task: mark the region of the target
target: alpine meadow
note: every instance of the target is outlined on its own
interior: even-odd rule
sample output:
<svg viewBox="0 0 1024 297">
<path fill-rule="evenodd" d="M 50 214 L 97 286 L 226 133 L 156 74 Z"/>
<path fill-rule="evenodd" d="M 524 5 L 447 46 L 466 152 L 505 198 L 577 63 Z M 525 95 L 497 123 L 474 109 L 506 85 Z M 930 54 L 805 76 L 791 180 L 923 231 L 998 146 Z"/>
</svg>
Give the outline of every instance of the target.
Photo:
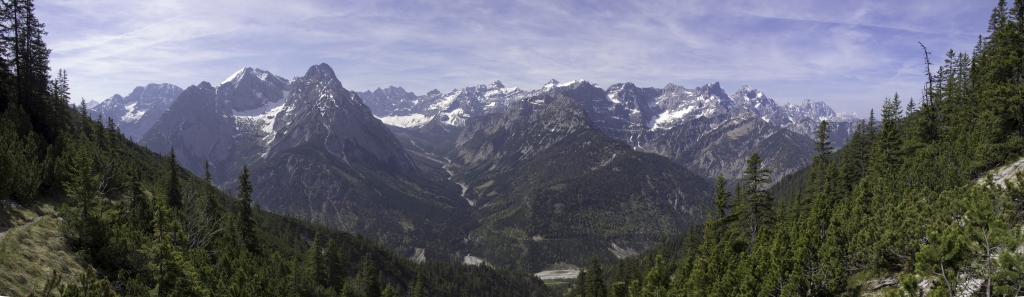
<svg viewBox="0 0 1024 297">
<path fill-rule="evenodd" d="M 361 3 L 322 9 L 316 1 L 290 5 L 261 3 L 223 10 L 222 28 L 195 20 L 223 0 L 144 26 L 119 24 L 185 3 L 126 4 L 111 0 L 109 10 L 125 10 L 97 17 L 94 5 L 58 1 L 0 0 L 0 296 L 343 296 L 347 297 L 506 296 L 627 297 L 701 296 L 1024 296 L 1024 0 L 999 0 L 974 48 L 932 52 L 927 41 L 839 34 L 857 26 L 894 36 L 955 36 L 916 28 L 863 23 L 878 5 L 863 3 L 854 21 L 817 15 L 783 16 L 759 7 L 738 15 L 776 24 L 761 29 L 812 34 L 824 26 L 846 47 L 824 49 L 844 52 L 910 42 L 915 63 L 888 57 L 870 57 L 904 69 L 878 70 L 840 64 L 863 72 L 832 74 L 813 43 L 790 46 L 800 59 L 778 46 L 789 41 L 774 36 L 752 43 L 777 60 L 751 65 L 733 48 L 712 48 L 713 36 L 754 23 L 748 19 L 708 22 L 706 6 L 689 3 L 485 3 Z M 869 104 L 820 91 L 853 89 L 873 72 L 924 74 L 914 85 L 916 98 L 892 91 L 867 118 L 832 108 Z M 592 80 L 536 80 L 536 89 L 505 86 L 531 77 L 582 73 L 607 83 L 629 75 L 646 84 L 654 77 L 682 80 L 691 86 L 644 87 L 630 81 L 603 86 Z M 700 21 L 700 27 L 675 26 L 652 17 L 617 17 L 613 25 L 598 24 L 612 12 L 646 5 Z M 130 91 L 97 101 L 71 99 L 78 88 L 112 94 L 114 84 Z M 778 88 L 779 98 L 816 94 L 830 100 L 781 103 L 767 95 Z M 153 41 L 167 25 L 188 37 L 171 37 L 175 46 Z M 686 45 L 666 56 L 663 40 L 686 39 Z M 760 90 L 744 84 L 731 93 L 722 85 L 745 80 L 768 86 Z M 637 47 L 647 27 L 668 28 Z M 413 93 L 428 84 L 467 86 Z M 511 78 L 472 86 L 464 78 L 491 81 L 495 75 Z M 790 9 L 807 3 L 779 0 L 772 3 Z M 380 76 L 410 85 L 382 87 Z M 219 84 L 201 79 L 227 75 Z M 262 37 L 242 36 L 246 30 L 257 30 Z M 725 82 L 706 82 L 714 74 Z"/>
</svg>

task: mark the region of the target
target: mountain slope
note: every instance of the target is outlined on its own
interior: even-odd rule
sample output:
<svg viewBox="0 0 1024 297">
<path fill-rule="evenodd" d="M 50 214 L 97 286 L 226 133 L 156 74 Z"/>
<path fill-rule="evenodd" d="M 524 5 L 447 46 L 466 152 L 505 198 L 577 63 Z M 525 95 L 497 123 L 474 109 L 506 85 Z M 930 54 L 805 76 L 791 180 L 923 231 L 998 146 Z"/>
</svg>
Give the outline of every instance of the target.
<svg viewBox="0 0 1024 297">
<path fill-rule="evenodd" d="M 535 270 L 560 262 L 582 265 L 591 254 L 607 259 L 647 248 L 662 235 L 674 233 L 702 219 L 702 207 L 710 198 L 710 186 L 701 178 L 659 156 L 634 151 L 627 145 L 609 138 L 594 128 L 586 113 L 575 100 L 564 96 L 538 96 L 515 103 L 504 113 L 489 115 L 470 121 L 456 143 L 456 149 L 447 156 L 453 161 L 448 167 L 454 174 L 452 180 L 464 185 L 464 198 L 475 208 L 484 225 L 470 233 L 466 240 L 474 244 L 470 253 L 494 264 Z"/>
<path fill-rule="evenodd" d="M 814 154 L 813 141 L 805 136 L 770 124 L 757 117 L 749 116 L 735 119 L 708 130 L 695 139 L 693 131 L 702 131 L 701 127 L 690 125 L 678 126 L 647 146 L 645 150 L 665 156 L 680 164 L 685 165 L 689 170 L 706 177 L 716 176 L 720 173 L 728 180 L 737 180 L 741 177 L 746 158 L 756 152 L 765 160 L 764 165 L 771 169 L 770 180 L 775 181 L 810 164 L 810 156 Z M 696 124 L 701 121 L 697 120 L 690 123 Z"/>
<path fill-rule="evenodd" d="M 593 127 L 612 138 L 626 143 L 638 150 L 660 154 L 686 166 L 704 178 L 712 179 L 721 172 L 729 179 L 738 178 L 741 164 L 726 165 L 722 158 L 726 155 L 715 151 L 727 148 L 728 161 L 736 158 L 740 160 L 758 151 L 774 169 L 772 178 L 776 180 L 808 164 L 807 159 L 811 153 L 808 146 L 820 120 L 828 120 L 833 128 L 829 138 L 835 147 L 841 147 L 852 134 L 857 119 L 847 115 L 837 114 L 823 102 L 804 101 L 799 104 L 778 104 L 759 90 L 744 86 L 730 96 L 717 82 L 692 89 L 670 84 L 662 88 L 642 88 L 630 83 L 615 84 L 605 89 L 586 81 L 580 80 L 564 83 L 552 80 L 538 90 L 522 91 L 516 88 L 505 88 L 500 82 L 454 91 L 446 96 L 436 91 L 420 97 L 395 87 L 362 93 L 373 102 L 381 102 L 373 112 L 386 123 L 399 126 L 409 131 L 436 129 L 436 125 L 462 127 L 466 120 L 504 111 L 510 100 L 543 94 L 568 96 L 577 102 L 593 123 Z M 722 136 L 739 133 L 725 130 L 754 128 L 754 119 L 760 122 L 752 135 L 741 138 Z M 729 124 L 736 121 L 750 121 L 747 126 Z M 476 108 L 487 102 L 491 109 Z M 715 147 L 693 147 L 710 144 Z M 438 109 L 429 112 L 423 107 Z M 429 122 L 432 128 L 424 128 Z"/>
<path fill-rule="evenodd" d="M 225 164 L 235 156 L 236 143 L 234 137 L 237 131 L 234 120 L 230 117 L 231 111 L 229 107 L 218 100 L 217 89 L 205 81 L 197 85 L 188 87 L 161 117 L 153 127 L 140 139 L 139 143 L 156 152 L 167 155 L 173 147 L 182 165 L 194 173 L 202 173 L 204 161 L 209 160 L 213 166 L 212 170 L 220 176 L 228 175 L 239 170 L 231 170 L 218 165 Z"/>
<path fill-rule="evenodd" d="M 370 235 L 404 252 L 418 248 L 425 249 L 428 259 L 444 258 L 458 245 L 467 224 L 473 223 L 461 201 L 456 200 L 458 189 L 443 180 L 439 173 L 421 169 L 405 151 L 397 139 L 379 120 L 373 117 L 357 95 L 344 89 L 328 64 L 311 66 L 305 75 L 292 82 L 292 91 L 277 117 L 267 150 L 252 163 L 252 174 L 256 183 L 254 200 L 272 211 L 292 214 L 346 230 Z"/>
</svg>

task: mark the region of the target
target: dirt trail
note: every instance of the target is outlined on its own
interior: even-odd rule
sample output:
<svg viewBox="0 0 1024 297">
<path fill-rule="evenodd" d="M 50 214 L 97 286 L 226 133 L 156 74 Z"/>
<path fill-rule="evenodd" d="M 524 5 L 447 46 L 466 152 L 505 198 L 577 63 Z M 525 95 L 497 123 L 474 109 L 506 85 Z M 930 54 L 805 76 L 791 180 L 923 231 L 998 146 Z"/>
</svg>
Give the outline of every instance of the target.
<svg viewBox="0 0 1024 297">
<path fill-rule="evenodd" d="M 18 230 L 26 228 L 39 221 L 43 216 L 37 216 L 25 223 L 18 226 L 12 227 L 0 227 L 0 244 L 2 244 L 7 234 L 14 230 Z"/>
</svg>

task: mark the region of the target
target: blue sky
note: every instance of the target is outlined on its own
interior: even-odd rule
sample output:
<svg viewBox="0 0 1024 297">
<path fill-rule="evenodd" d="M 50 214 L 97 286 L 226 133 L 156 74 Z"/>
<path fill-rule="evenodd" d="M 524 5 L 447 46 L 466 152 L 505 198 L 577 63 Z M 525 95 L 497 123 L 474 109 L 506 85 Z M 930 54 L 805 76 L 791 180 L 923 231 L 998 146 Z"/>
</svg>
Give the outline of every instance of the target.
<svg viewBox="0 0 1024 297">
<path fill-rule="evenodd" d="M 536 89 L 552 78 L 562 81 L 585 79 L 605 86 L 630 81 L 640 86 L 662 87 L 669 82 L 690 88 L 717 81 L 730 93 L 745 84 L 757 88 L 781 104 L 809 99 L 826 102 L 838 111 L 855 112 L 866 118 L 869 109 L 879 107 L 884 98 L 898 92 L 903 100 L 919 97 L 924 77 L 921 41 L 938 57 L 950 49 L 969 52 L 987 28 L 988 17 L 997 0 L 946 1 L 942 0 L 868 1 L 797 0 L 789 1 L 307 1 L 234 1 L 36 0 L 37 16 L 46 24 L 48 45 L 52 48 L 51 68 L 68 70 L 74 100 L 101 101 L 116 93 L 125 95 L 136 86 L 164 82 L 186 87 L 206 80 L 216 84 L 242 67 L 258 67 L 288 78 L 302 75 L 309 66 L 325 61 L 332 66 L 346 88 L 358 91 L 394 85 L 421 95 L 434 88 L 444 91 L 501 80 L 506 86 Z"/>
</svg>

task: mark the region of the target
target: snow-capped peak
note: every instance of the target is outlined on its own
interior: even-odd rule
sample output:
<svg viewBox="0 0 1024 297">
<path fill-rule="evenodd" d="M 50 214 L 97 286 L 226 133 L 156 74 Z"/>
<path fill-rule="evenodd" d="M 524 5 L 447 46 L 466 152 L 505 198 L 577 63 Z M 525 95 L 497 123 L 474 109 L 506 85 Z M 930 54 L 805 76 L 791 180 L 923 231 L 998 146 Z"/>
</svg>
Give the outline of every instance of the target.
<svg viewBox="0 0 1024 297">
<path fill-rule="evenodd" d="M 249 70 L 251 71 L 252 67 L 247 67 L 239 70 L 234 73 L 228 77 L 222 82 L 221 81 L 220 85 L 223 85 L 233 81 L 235 81 L 241 78 L 246 71 Z"/>
<path fill-rule="evenodd" d="M 550 80 L 541 88 L 546 90 L 549 89 L 559 86 L 560 82 L 555 79 L 552 79 Z"/>
</svg>

